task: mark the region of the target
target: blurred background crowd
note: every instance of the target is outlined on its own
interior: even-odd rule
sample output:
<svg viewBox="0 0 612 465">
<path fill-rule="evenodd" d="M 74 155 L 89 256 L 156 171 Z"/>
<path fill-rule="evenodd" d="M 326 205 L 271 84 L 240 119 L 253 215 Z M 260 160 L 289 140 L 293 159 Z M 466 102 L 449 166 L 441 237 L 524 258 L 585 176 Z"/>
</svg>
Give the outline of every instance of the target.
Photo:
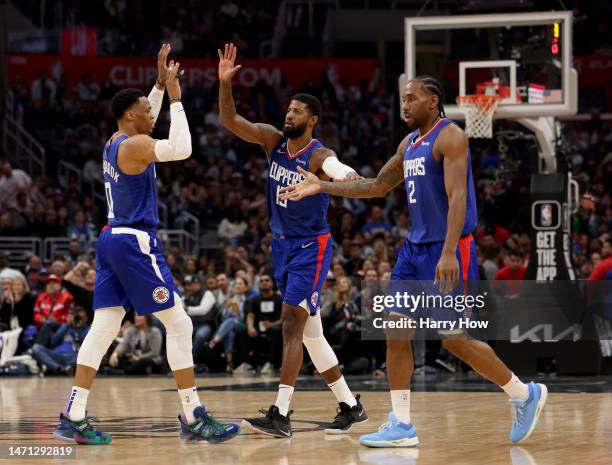
<svg viewBox="0 0 612 465">
<path fill-rule="evenodd" d="M 115 129 L 107 103 L 118 89 L 110 79 L 100 85 L 85 74 L 75 86 L 66 80 L 43 73 L 30 84 L 18 77 L 8 84 L 23 111 L 24 127 L 46 148 L 47 176 L 35 178 L 5 160 L 0 165 L 0 236 L 69 237 L 68 252 L 51 256 L 31 256 L 25 266 L 13 268 L 10 253 L 0 253 L 1 308 L 0 330 L 5 333 L 2 357 L 30 355 L 36 362 L 28 369 L 48 373 L 70 373 L 91 318 L 95 275 L 95 240 L 105 221 L 106 205 L 90 193 L 89 184 L 100 177 L 102 147 Z M 193 155 L 186 162 L 161 164 L 156 167 L 160 201 L 164 205 L 166 230 L 183 229 L 187 212 L 198 220 L 198 249 L 183 250 L 176 242 L 166 244 L 167 259 L 195 327 L 194 355 L 199 371 L 259 371 L 270 373 L 279 368 L 282 342 L 279 319 L 281 300 L 276 290 L 271 267 L 271 236 L 267 224 L 265 189 L 268 162 L 260 148 L 237 139 L 219 125 L 216 84 L 186 87 L 182 94 L 193 137 Z M 47 24 L 88 24 L 107 32 L 98 53 L 153 57 L 162 39 L 169 40 L 178 56 L 214 57 L 219 43 L 231 39 L 244 57 L 257 57 L 279 27 L 284 33 L 277 55 L 293 54 L 304 11 L 288 6 L 282 19 L 273 14 L 285 2 L 165 1 L 160 9 L 145 8 L 145 3 L 109 0 L 99 3 L 99 12 L 76 1 L 51 1 L 41 20 Z M 366 200 L 331 198 L 329 215 L 334 243 L 334 262 L 325 284 L 322 313 L 325 331 L 348 373 L 379 373 L 384 367 L 384 343 L 360 340 L 356 319 L 361 303 L 360 281 L 388 279 L 397 252 L 411 227 L 402 186 L 383 199 Z M 291 94 L 300 91 L 317 95 L 323 103 L 323 117 L 315 135 L 364 177 L 375 176 L 406 132 L 397 115 L 396 76 L 351 85 L 339 83 L 325 73 L 294 88 L 285 78 L 275 87 L 263 81 L 233 90 L 239 113 L 251 120 L 280 125 Z M 475 232 L 482 280 L 523 279 L 529 258 L 529 182 L 534 152 L 526 145 L 517 145 L 509 155 L 495 140 L 471 144 L 473 172 L 477 190 L 479 225 Z M 612 122 L 595 117 L 584 121 L 564 121 L 566 148 L 564 159 L 583 193 L 579 210 L 572 217 L 571 253 L 578 279 L 602 279 L 612 271 L 612 192 Z M 101 370 L 107 373 L 165 373 L 163 329 L 154 318 L 129 315 Z M 77 167 L 81 176 L 57 177 L 57 165 L 61 159 Z M 163 110 L 153 136 L 168 134 L 169 116 Z M 576 33 L 577 49 L 595 43 Z M 610 49 L 599 47 L 582 53 L 612 54 Z M 147 31 L 130 27 L 132 23 L 156 26 Z"/>
</svg>

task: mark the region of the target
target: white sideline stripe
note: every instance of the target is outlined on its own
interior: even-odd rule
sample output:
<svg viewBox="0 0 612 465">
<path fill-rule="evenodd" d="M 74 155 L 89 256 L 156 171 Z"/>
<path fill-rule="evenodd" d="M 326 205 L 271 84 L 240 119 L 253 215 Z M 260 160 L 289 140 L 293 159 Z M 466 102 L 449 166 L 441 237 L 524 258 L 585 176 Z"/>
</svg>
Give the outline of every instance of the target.
<svg viewBox="0 0 612 465">
<path fill-rule="evenodd" d="M 144 231 L 138 230 L 133 228 L 125 227 L 119 227 L 115 228 L 111 228 L 111 234 L 130 234 L 136 236 L 141 252 L 146 255 L 151 259 L 151 263 L 155 273 L 158 278 L 164 283 L 165 283 L 158 265 L 157 266 L 156 257 L 149 252 L 151 252 L 149 242 L 151 237 Z"/>
</svg>

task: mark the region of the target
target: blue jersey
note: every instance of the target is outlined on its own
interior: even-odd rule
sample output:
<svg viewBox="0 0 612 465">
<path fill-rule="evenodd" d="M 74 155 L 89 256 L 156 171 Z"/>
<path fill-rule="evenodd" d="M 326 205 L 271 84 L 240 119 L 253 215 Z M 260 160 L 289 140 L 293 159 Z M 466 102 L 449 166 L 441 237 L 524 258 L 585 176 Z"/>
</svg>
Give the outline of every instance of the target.
<svg viewBox="0 0 612 465">
<path fill-rule="evenodd" d="M 155 166 L 152 162 L 143 173 L 136 175 L 129 175 L 122 172 L 119 167 L 117 161 L 119 146 L 129 136 L 120 135 L 105 145 L 103 155 L 103 172 L 108 211 L 108 224 L 112 227 L 126 226 L 146 230 L 155 230 L 159 223 Z"/>
<path fill-rule="evenodd" d="M 311 156 L 314 151 L 323 146 L 317 139 L 313 139 L 308 145 L 294 155 L 289 155 L 287 148 L 287 139 L 282 137 L 269 156 L 269 169 L 267 187 L 267 202 L 269 214 L 269 223 L 271 231 L 278 236 L 291 237 L 305 237 L 326 234 L 330 229 L 327 220 L 327 213 L 329 202 L 329 197 L 326 193 L 310 196 L 295 202 L 280 199 L 280 189 L 286 186 L 296 184 L 304 180 L 304 176 L 298 173 L 297 167 L 301 167 L 308 172 Z"/>
<path fill-rule="evenodd" d="M 449 124 L 455 124 L 446 118 L 442 118 L 420 139 L 418 130 L 409 135 L 403 158 L 403 166 L 408 205 L 412 227 L 407 239 L 416 244 L 444 241 L 447 232 L 448 199 L 444 184 L 444 173 L 443 164 L 435 160 L 433 154 L 434 145 L 441 130 Z M 461 235 L 469 234 L 475 229 L 477 220 L 476 200 L 471 167 L 471 156 L 468 147 L 468 166 L 466 182 L 467 192 L 467 205 L 464 225 Z"/>
</svg>

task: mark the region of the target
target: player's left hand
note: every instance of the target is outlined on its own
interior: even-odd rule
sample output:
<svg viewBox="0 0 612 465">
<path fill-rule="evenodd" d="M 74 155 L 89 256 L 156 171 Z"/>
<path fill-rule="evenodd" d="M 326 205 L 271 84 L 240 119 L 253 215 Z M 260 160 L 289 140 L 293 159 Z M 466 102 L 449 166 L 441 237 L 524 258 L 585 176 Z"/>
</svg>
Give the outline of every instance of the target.
<svg viewBox="0 0 612 465">
<path fill-rule="evenodd" d="M 280 191 L 280 199 L 285 200 L 298 201 L 305 197 L 317 194 L 321 192 L 321 181 L 316 175 L 307 171 L 300 167 L 296 170 L 305 177 L 304 181 L 296 184 L 284 187 Z"/>
<path fill-rule="evenodd" d="M 365 179 L 365 178 L 359 175 L 354 171 L 352 171 L 345 176 L 345 178 L 341 179 L 334 179 L 334 182 L 348 182 Z"/>
<path fill-rule="evenodd" d="M 441 291 L 445 293 L 451 292 L 457 284 L 459 280 L 459 263 L 455 254 L 445 254 L 443 253 L 438 262 L 435 272 L 435 277 L 434 284 L 439 284 Z"/>
<path fill-rule="evenodd" d="M 156 86 L 165 88 L 168 69 L 167 62 L 167 58 L 171 50 L 170 44 L 164 43 L 160 49 L 157 59 L 158 77 L 157 76 Z"/>
</svg>

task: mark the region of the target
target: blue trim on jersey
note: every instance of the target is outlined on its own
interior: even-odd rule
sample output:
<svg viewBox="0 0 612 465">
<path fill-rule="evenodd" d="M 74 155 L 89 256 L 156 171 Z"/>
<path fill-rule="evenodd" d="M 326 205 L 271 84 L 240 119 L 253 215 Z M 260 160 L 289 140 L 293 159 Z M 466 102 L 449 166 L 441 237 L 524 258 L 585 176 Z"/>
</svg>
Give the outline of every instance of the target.
<svg viewBox="0 0 612 465">
<path fill-rule="evenodd" d="M 408 238 L 412 243 L 419 244 L 445 241 L 447 229 L 448 199 L 444 183 L 444 166 L 433 157 L 433 149 L 438 136 L 443 128 L 455 122 L 442 117 L 423 137 L 419 138 L 418 130 L 410 134 L 403 156 L 403 167 L 408 206 L 412 225 Z M 471 155 L 468 146 L 468 166 L 466 182 L 467 192 L 467 207 L 462 236 L 470 233 L 476 228 L 477 220 L 476 199 L 471 166 Z"/>
<path fill-rule="evenodd" d="M 330 229 L 327 219 L 327 213 L 329 202 L 329 194 L 319 194 L 302 199 L 297 202 L 279 199 L 279 190 L 288 185 L 296 184 L 305 178 L 296 169 L 300 167 L 308 171 L 312 153 L 323 146 L 317 139 L 313 139 L 308 145 L 293 155 L 288 154 L 288 138 L 282 137 L 271 152 L 269 159 L 269 170 L 267 180 L 267 201 L 269 216 L 269 225 L 272 232 L 278 236 L 289 237 L 310 237 L 328 233 Z"/>
</svg>

